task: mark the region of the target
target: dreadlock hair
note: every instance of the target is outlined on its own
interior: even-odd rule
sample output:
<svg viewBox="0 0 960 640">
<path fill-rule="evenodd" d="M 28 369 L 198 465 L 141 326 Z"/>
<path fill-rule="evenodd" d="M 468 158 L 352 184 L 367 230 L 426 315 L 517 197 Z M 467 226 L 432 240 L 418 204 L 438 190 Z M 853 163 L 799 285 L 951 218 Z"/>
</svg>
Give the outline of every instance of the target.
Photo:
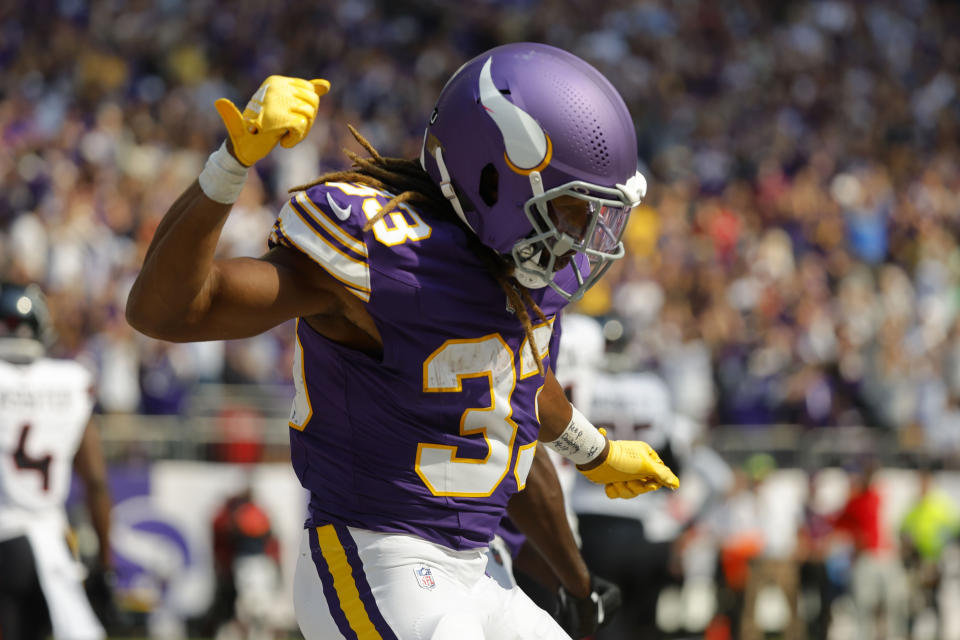
<svg viewBox="0 0 960 640">
<path fill-rule="evenodd" d="M 356 140 L 371 156 L 365 158 L 347 149 L 343 150 L 352 163 L 351 169 L 326 173 L 310 183 L 292 188 L 290 192 L 301 191 L 326 182 L 353 182 L 396 194 L 385 204 L 375 216 L 367 220 L 362 230 L 367 231 L 388 213 L 393 211 L 402 203 L 416 203 L 441 212 L 460 225 L 464 225 L 438 187 L 415 159 L 383 157 L 354 127 L 348 124 L 349 131 Z M 532 298 L 528 289 L 519 284 L 513 276 L 513 267 L 509 262 L 493 250 L 480 243 L 473 232 L 467 229 L 471 248 L 498 283 L 523 327 L 540 375 L 545 375 L 542 359 L 535 340 L 531 318 L 528 309 L 532 309 L 542 323 L 547 321 L 543 312 Z"/>
</svg>

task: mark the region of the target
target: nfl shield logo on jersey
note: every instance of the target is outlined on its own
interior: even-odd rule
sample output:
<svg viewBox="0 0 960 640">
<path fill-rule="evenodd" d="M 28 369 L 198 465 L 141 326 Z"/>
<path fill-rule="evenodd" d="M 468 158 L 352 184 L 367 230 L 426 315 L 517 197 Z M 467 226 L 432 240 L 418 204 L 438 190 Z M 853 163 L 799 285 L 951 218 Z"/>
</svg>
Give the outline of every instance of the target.
<svg viewBox="0 0 960 640">
<path fill-rule="evenodd" d="M 431 590 L 436 587 L 436 583 L 432 575 L 432 571 L 428 566 L 421 565 L 414 569 L 418 584 L 423 589 Z"/>
</svg>

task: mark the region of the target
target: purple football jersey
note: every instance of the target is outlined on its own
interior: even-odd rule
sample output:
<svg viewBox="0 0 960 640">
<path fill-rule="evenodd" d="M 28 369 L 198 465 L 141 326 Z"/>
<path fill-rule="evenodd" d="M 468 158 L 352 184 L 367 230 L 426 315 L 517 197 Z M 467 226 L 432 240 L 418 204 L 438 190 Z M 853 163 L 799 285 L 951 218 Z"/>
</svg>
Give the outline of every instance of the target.
<svg viewBox="0 0 960 640">
<path fill-rule="evenodd" d="M 383 360 L 339 345 L 319 335 L 305 321 L 298 322 L 294 376 L 298 388 L 290 420 L 292 462 L 302 485 L 311 492 L 309 526 L 334 523 L 377 531 L 410 533 L 457 550 L 483 546 L 492 538 L 511 495 L 523 486 L 533 458 L 539 426 L 535 405 L 542 382 L 523 328 L 502 290 L 469 245 L 468 231 L 444 216 L 402 204 L 365 232 L 361 229 L 389 198 L 388 194 L 355 184 L 327 183 L 295 195 L 282 209 L 271 236 L 271 244 L 283 244 L 303 251 L 365 303 L 383 339 Z M 549 321 L 535 325 L 535 341 L 547 367 L 560 330 L 557 314 L 567 301 L 548 288 L 531 292 Z"/>
</svg>

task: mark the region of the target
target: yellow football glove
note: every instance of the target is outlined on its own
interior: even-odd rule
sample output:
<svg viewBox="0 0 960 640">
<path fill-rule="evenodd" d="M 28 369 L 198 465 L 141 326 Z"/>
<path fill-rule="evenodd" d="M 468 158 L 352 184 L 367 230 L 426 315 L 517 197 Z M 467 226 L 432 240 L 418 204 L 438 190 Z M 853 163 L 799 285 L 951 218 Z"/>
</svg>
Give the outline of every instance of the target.
<svg viewBox="0 0 960 640">
<path fill-rule="evenodd" d="M 605 485 L 605 492 L 609 498 L 628 498 L 664 487 L 675 489 L 679 487 L 679 479 L 662 461 L 658 455 L 647 443 L 640 441 L 611 441 L 607 458 L 598 467 L 588 470 L 579 470 L 592 482 Z M 606 437 L 606 430 L 601 427 L 600 432 Z"/>
<path fill-rule="evenodd" d="M 321 79 L 310 80 L 274 75 L 267 78 L 247 104 L 242 114 L 230 100 L 223 98 L 216 100 L 215 106 L 227 129 L 233 148 L 234 154 L 243 165 L 251 166 L 270 152 L 278 142 L 285 148 L 292 147 L 302 141 L 309 131 L 316 115 L 320 97 L 328 92 L 330 85 L 328 81 Z"/>
</svg>

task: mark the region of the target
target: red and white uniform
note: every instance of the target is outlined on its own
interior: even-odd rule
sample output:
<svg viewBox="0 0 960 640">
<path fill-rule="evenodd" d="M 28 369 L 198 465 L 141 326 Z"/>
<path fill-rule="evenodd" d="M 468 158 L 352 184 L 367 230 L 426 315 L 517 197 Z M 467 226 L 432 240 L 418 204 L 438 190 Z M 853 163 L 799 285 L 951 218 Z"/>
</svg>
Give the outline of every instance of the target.
<svg viewBox="0 0 960 640">
<path fill-rule="evenodd" d="M 33 552 L 39 579 L 49 609 L 54 637 L 75 640 L 103 638 L 104 631 L 91 609 L 82 588 L 82 569 L 72 556 L 65 541 L 68 525 L 63 505 L 69 490 L 73 461 L 92 411 L 91 378 L 87 370 L 77 363 L 43 358 L 26 365 L 15 365 L 0 360 L 0 541 L 26 536 Z"/>
</svg>

